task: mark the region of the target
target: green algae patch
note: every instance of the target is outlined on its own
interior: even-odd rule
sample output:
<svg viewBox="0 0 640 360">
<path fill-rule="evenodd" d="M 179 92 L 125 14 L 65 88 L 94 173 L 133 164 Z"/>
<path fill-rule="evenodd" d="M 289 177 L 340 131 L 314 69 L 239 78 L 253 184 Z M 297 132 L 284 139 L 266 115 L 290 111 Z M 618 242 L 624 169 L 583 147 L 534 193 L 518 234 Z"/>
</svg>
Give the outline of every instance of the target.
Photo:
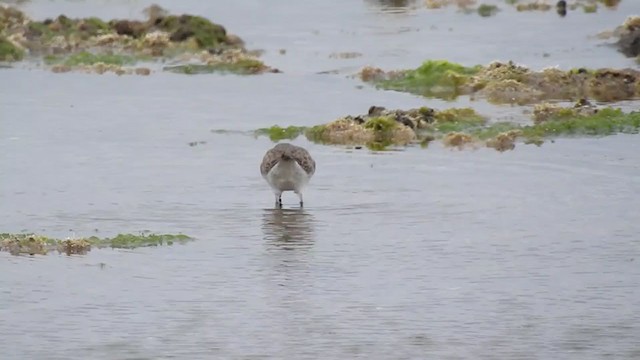
<svg viewBox="0 0 640 360">
<path fill-rule="evenodd" d="M 227 42 L 227 33 L 223 26 L 214 23 L 204 17 L 185 14 L 181 16 L 171 15 L 155 19 L 156 23 L 159 28 L 170 33 L 170 38 L 174 41 L 183 41 L 193 38 L 200 48 L 212 48 L 221 46 Z"/>
<path fill-rule="evenodd" d="M 276 142 L 287 139 L 292 140 L 303 134 L 306 128 L 305 127 L 295 126 L 281 127 L 277 125 L 267 128 L 262 128 L 255 131 L 255 136 L 268 136 L 272 141 Z"/>
<path fill-rule="evenodd" d="M 553 136 L 570 135 L 605 136 L 620 133 L 637 134 L 640 128 L 640 112 L 634 111 L 635 112 L 625 113 L 620 109 L 608 108 L 604 108 L 591 115 L 583 115 L 577 114 L 573 116 L 562 115 L 553 117 L 541 123 L 530 126 L 526 126 L 522 128 L 523 136 L 530 138 L 540 138 Z"/>
<path fill-rule="evenodd" d="M 23 59 L 25 54 L 23 50 L 7 39 L 7 38 L 0 36 L 0 61 L 5 61 L 10 62 L 19 61 Z"/>
<path fill-rule="evenodd" d="M 496 137 L 501 134 L 520 129 L 521 125 L 515 123 L 509 122 L 494 122 L 482 127 L 476 128 L 471 131 L 472 134 L 480 140 L 488 140 Z"/>
<path fill-rule="evenodd" d="M 477 65 L 470 67 L 439 60 L 431 60 L 414 70 L 399 70 L 385 71 L 379 68 L 365 67 L 359 73 L 360 79 L 381 89 L 401 91 L 432 98 L 451 100 L 463 95 L 475 95 L 482 97 L 495 104 L 510 104 L 527 105 L 549 100 L 560 100 L 575 101 L 581 98 L 590 98 L 603 102 L 640 99 L 640 71 L 633 69 L 574 69 L 566 71 L 555 68 L 545 68 L 538 72 L 512 62 L 493 62 L 486 66 Z"/>
<path fill-rule="evenodd" d="M 327 142 L 323 139 L 327 138 L 326 131 L 327 133 L 327 126 L 325 125 L 315 125 L 305 130 L 304 134 L 307 139 L 312 142 L 317 143 L 325 144 Z"/>
<path fill-rule="evenodd" d="M 366 68 L 361 72 L 360 77 L 365 81 L 371 81 L 377 86 L 384 89 L 389 90 L 403 91 L 421 95 L 449 99 L 454 99 L 461 94 L 460 87 L 468 81 L 470 76 L 478 72 L 480 67 L 466 67 L 462 65 L 443 60 L 428 60 L 415 70 L 407 70 L 391 73 L 387 73 Z"/>
<path fill-rule="evenodd" d="M 236 61 L 226 62 L 211 62 L 207 64 L 188 64 L 163 67 L 163 71 L 182 74 L 192 75 L 199 74 L 222 73 L 230 73 L 242 75 L 258 74 L 269 70 L 267 66 L 261 61 L 256 59 L 242 58 Z"/>
<path fill-rule="evenodd" d="M 387 133 L 393 130 L 397 126 L 397 122 L 392 118 L 388 116 L 379 116 L 377 117 L 373 117 L 368 119 L 364 124 L 364 128 L 373 130 L 374 132 Z"/>
<path fill-rule="evenodd" d="M 434 116 L 436 122 L 441 126 L 451 125 L 466 126 L 477 126 L 482 125 L 488 121 L 486 117 L 479 114 L 472 108 L 451 108 L 436 112 Z"/>
<path fill-rule="evenodd" d="M 90 238 L 89 241 L 98 247 L 105 247 L 131 249 L 135 248 L 144 247 L 168 245 L 172 245 L 175 243 L 183 244 L 194 239 L 186 235 L 158 234 L 119 234 L 112 238 L 106 238 L 102 239 L 96 238 Z"/>
<path fill-rule="evenodd" d="M 575 108 L 564 108 L 560 111 L 550 116 L 544 121 L 524 126 L 517 124 L 505 122 L 501 123 L 495 123 L 478 130 L 471 131 L 470 135 L 482 140 L 486 140 L 487 146 L 495 148 L 500 151 L 510 150 L 514 148 L 517 139 L 523 139 L 525 144 L 541 145 L 547 139 L 571 136 L 604 136 L 622 133 L 631 134 L 637 134 L 640 129 L 640 112 L 625 113 L 621 110 L 608 107 L 589 114 L 581 112 Z"/>
<path fill-rule="evenodd" d="M 0 234 L 0 251 L 6 251 L 13 255 L 45 255 L 52 251 L 69 255 L 80 255 L 88 253 L 93 248 L 117 248 L 130 249 L 153 246 L 172 245 L 176 243 L 183 244 L 194 239 L 186 235 L 178 234 L 119 234 L 112 238 L 102 238 L 96 237 L 69 239 L 56 239 L 34 234 L 6 234 Z"/>
<path fill-rule="evenodd" d="M 45 61 L 49 64 L 62 64 L 67 66 L 94 65 L 100 63 L 120 66 L 136 64 L 137 60 L 134 57 L 120 54 L 97 54 L 86 51 L 82 51 L 71 55 L 65 58 L 58 57 L 51 55 L 45 57 Z"/>
<path fill-rule="evenodd" d="M 373 139 L 365 144 L 370 149 L 376 151 L 382 151 L 393 145 L 406 141 L 405 134 L 398 131 L 403 125 L 399 124 L 395 119 L 389 116 L 380 116 L 369 118 L 363 125 L 364 129 L 367 129 L 373 131 Z"/>
<path fill-rule="evenodd" d="M 480 16 L 485 17 L 489 17 L 494 15 L 498 13 L 499 10 L 497 6 L 488 4 L 482 4 L 478 7 L 477 11 Z"/>
</svg>

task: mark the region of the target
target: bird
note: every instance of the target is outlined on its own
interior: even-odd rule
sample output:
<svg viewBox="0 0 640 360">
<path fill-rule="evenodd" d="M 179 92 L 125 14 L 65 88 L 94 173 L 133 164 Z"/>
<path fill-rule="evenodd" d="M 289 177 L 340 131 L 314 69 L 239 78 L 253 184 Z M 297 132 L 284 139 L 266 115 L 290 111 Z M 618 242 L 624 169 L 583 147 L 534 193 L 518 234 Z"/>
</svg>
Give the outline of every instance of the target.
<svg viewBox="0 0 640 360">
<path fill-rule="evenodd" d="M 260 166 L 260 171 L 262 176 L 267 182 L 275 194 L 275 201 L 276 207 L 282 207 L 282 201 L 281 196 L 284 191 L 292 191 L 298 195 L 299 199 L 300 207 L 303 207 L 303 199 L 302 190 L 307 185 L 314 174 L 316 169 L 316 163 L 310 154 L 305 148 L 288 143 L 279 143 L 272 148 L 266 151 Z"/>
</svg>

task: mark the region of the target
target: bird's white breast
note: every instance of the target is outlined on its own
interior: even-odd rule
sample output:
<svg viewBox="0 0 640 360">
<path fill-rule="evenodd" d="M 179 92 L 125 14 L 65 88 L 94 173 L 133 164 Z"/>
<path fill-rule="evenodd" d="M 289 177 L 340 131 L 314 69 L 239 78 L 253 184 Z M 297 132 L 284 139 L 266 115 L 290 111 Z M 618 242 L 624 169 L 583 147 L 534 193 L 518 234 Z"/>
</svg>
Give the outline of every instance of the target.
<svg viewBox="0 0 640 360">
<path fill-rule="evenodd" d="M 308 175 L 296 161 L 280 161 L 269 171 L 265 177 L 270 186 L 276 190 L 283 191 L 299 191 L 308 183 L 310 178 Z"/>
</svg>

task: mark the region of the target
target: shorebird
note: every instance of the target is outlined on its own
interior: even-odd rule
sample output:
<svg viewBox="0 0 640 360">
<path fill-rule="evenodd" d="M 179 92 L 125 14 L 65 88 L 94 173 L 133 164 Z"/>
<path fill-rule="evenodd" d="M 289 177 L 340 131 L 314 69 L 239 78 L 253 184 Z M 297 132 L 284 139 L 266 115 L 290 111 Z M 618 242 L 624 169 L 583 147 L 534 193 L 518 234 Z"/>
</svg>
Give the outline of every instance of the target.
<svg viewBox="0 0 640 360">
<path fill-rule="evenodd" d="M 283 191 L 293 191 L 298 195 L 301 208 L 303 205 L 303 199 L 302 190 L 308 183 L 315 172 L 316 165 L 314 160 L 306 149 L 289 143 L 280 143 L 267 151 L 264 156 L 260 168 L 261 175 L 268 183 L 272 189 L 275 195 L 275 202 L 277 207 L 282 207 L 282 203 L 281 196 Z"/>
</svg>

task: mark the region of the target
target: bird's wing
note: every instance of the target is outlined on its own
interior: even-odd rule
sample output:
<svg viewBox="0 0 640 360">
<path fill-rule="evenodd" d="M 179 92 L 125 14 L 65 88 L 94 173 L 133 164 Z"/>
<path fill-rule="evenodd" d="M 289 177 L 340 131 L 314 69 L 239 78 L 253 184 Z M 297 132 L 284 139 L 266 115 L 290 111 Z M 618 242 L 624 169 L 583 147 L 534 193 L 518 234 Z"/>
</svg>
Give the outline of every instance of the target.
<svg viewBox="0 0 640 360">
<path fill-rule="evenodd" d="M 315 172 L 316 164 L 314 160 L 308 152 L 308 151 L 302 148 L 295 149 L 294 157 L 298 163 L 308 175 L 313 175 Z"/>
<path fill-rule="evenodd" d="M 260 166 L 260 169 L 262 176 L 266 176 L 271 169 L 276 165 L 279 159 L 279 155 L 272 149 L 265 153 L 263 160 Z"/>
</svg>

